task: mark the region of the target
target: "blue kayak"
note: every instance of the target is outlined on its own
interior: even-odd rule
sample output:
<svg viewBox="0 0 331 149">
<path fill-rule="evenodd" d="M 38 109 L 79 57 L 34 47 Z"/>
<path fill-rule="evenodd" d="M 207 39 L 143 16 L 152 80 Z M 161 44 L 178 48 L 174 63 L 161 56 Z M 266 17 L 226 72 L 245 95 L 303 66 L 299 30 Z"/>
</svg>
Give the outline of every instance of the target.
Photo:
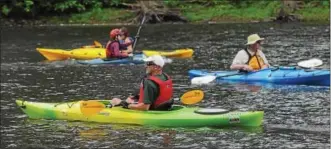
<svg viewBox="0 0 331 149">
<path fill-rule="evenodd" d="M 199 77 L 213 75 L 217 76 L 216 81 L 219 82 L 227 81 L 234 82 L 242 82 L 255 83 L 253 82 L 262 83 L 282 84 L 297 85 L 305 85 L 326 86 L 330 86 L 330 70 L 320 70 L 302 69 L 294 67 L 278 67 L 276 68 L 270 68 L 261 70 L 254 72 L 249 72 L 247 73 L 235 71 L 218 71 L 196 70 L 189 70 L 189 75 L 190 79 L 195 77 Z"/>
<path fill-rule="evenodd" d="M 144 62 L 143 63 L 143 58 L 146 57 L 142 54 L 136 54 L 131 58 L 115 59 L 108 60 L 97 58 L 99 59 L 85 60 L 77 60 L 78 63 L 83 64 L 88 64 L 92 65 L 101 64 L 143 64 Z"/>
</svg>

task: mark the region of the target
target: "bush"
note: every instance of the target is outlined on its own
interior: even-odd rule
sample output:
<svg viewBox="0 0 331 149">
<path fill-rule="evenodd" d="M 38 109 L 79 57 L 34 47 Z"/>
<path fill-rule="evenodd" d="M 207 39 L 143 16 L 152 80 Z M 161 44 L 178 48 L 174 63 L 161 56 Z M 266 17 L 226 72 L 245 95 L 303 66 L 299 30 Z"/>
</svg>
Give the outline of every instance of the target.
<svg viewBox="0 0 331 149">
<path fill-rule="evenodd" d="M 106 7 L 114 7 L 118 6 L 121 2 L 130 2 L 130 0 L 75 0 L 17 0 L 12 2 L 8 1 L 0 5 L 2 9 L 1 10 L 1 15 L 5 16 L 24 17 L 32 17 L 40 15 L 55 14 L 64 14 L 82 12 L 86 11 L 89 9 L 99 8 Z"/>
</svg>

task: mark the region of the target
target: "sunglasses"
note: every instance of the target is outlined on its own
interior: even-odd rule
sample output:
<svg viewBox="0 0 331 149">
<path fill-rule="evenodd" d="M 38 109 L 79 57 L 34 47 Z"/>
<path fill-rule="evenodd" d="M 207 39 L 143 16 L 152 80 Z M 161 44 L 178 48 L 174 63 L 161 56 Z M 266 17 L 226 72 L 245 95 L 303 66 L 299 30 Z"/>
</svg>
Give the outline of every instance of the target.
<svg viewBox="0 0 331 149">
<path fill-rule="evenodd" d="M 156 64 L 153 62 L 146 62 L 146 66 L 152 66 Z"/>
<path fill-rule="evenodd" d="M 256 43 L 261 44 L 261 41 L 257 41 Z"/>
</svg>

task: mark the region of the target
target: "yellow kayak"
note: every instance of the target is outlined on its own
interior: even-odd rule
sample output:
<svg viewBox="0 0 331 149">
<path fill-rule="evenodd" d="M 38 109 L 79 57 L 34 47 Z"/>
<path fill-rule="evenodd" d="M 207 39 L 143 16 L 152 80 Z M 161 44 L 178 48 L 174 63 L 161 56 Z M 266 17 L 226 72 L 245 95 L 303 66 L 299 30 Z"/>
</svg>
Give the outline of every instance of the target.
<svg viewBox="0 0 331 149">
<path fill-rule="evenodd" d="M 106 55 L 105 48 L 97 48 L 85 46 L 86 47 L 71 50 L 55 49 L 37 48 L 37 51 L 43 55 L 48 60 L 54 61 L 55 60 L 63 60 L 70 59 L 83 60 L 87 60 L 101 58 L 106 58 Z M 174 58 L 188 58 L 192 57 L 193 53 L 193 49 L 179 49 L 169 52 L 164 52 L 149 50 L 143 50 L 143 53 L 147 56 L 158 54 L 162 56 Z"/>
<path fill-rule="evenodd" d="M 39 52 L 48 60 L 54 61 L 55 60 L 78 59 L 76 60 L 86 60 L 100 58 L 104 58 L 106 57 L 106 53 L 104 48 L 81 48 L 75 49 L 68 51 L 69 50 L 55 49 L 51 49 L 37 48 L 38 53 Z"/>
<path fill-rule="evenodd" d="M 171 52 L 160 51 L 146 50 L 143 51 L 143 54 L 147 56 L 158 55 L 159 55 L 171 58 L 188 58 L 192 57 L 193 53 L 193 49 L 178 49 L 180 50 L 175 50 Z"/>
</svg>

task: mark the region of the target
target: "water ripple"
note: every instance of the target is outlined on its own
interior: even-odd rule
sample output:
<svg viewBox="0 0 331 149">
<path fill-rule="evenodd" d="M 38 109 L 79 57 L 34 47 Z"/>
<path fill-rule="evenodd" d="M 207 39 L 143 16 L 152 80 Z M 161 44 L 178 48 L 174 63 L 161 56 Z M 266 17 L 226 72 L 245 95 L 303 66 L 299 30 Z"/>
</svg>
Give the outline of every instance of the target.
<svg viewBox="0 0 331 149">
<path fill-rule="evenodd" d="M 325 64 L 321 67 L 329 69 L 330 57 L 330 31 L 329 26 L 316 25 L 284 24 L 221 24 L 219 25 L 175 25 L 171 26 L 149 25 L 141 32 L 141 38 L 137 46 L 137 50 L 146 49 L 158 49 L 167 50 L 190 47 L 194 49 L 194 57 L 190 59 L 175 59 L 171 65 L 167 65 L 165 69 L 174 79 L 174 96 L 179 97 L 185 92 L 192 89 L 201 89 L 205 91 L 205 98 L 196 106 L 246 110 L 263 110 L 265 114 L 263 126 L 255 128 L 157 128 L 137 126 L 42 120 L 32 120 L 27 118 L 15 104 L 15 99 L 22 98 L 26 100 L 46 102 L 64 102 L 82 99 L 110 99 L 114 97 L 124 98 L 131 93 L 137 93 L 141 76 L 145 74 L 143 65 L 123 65 L 119 66 L 109 65 L 91 66 L 78 64 L 73 60 L 54 62 L 48 62 L 34 49 L 38 46 L 60 48 L 73 48 L 85 45 L 91 44 L 94 39 L 106 44 L 106 35 L 109 31 L 109 27 L 47 27 L 21 28 L 2 32 L 6 38 L 1 41 L 1 128 L 2 139 L 1 148 L 191 148 L 204 149 L 221 148 L 330 148 L 329 142 L 330 124 L 330 88 L 320 87 L 298 86 L 265 86 L 242 84 L 230 84 L 226 83 L 197 86 L 190 84 L 187 72 L 191 69 L 208 69 L 213 70 L 228 69 L 231 62 L 237 51 L 243 48 L 248 34 L 256 32 L 267 39 L 263 43 L 263 49 L 271 64 L 280 66 L 295 65 L 299 61 L 316 57 L 322 59 Z M 136 31 L 136 26 L 128 26 L 129 31 Z"/>
</svg>

